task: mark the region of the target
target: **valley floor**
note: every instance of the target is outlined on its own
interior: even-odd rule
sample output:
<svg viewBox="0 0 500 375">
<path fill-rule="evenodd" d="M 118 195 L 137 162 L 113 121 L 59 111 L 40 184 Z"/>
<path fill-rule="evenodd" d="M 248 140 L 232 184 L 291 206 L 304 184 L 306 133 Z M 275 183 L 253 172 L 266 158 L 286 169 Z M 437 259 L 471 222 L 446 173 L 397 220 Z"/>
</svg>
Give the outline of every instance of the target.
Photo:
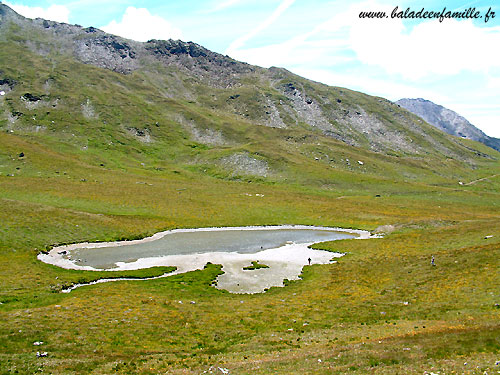
<svg viewBox="0 0 500 375">
<path fill-rule="evenodd" d="M 500 371 L 500 229 L 498 177 L 465 186 L 454 187 L 415 183 L 385 182 L 367 177 L 364 186 L 333 190 L 281 183 L 233 181 L 173 172 L 125 172 L 80 164 L 48 165 L 39 173 L 0 178 L 0 373 L 107 374 L 177 374 L 200 373 L 219 367 L 232 374 L 322 374 L 342 373 L 409 374 L 439 373 L 492 374 Z M 347 254 L 335 264 L 305 266 L 301 280 L 254 295 L 235 295 L 210 286 L 221 272 L 219 265 L 209 264 L 202 270 L 149 281 L 124 281 L 88 286 L 66 294 L 59 291 L 70 285 L 107 277 L 110 273 L 63 269 L 37 261 L 37 253 L 57 245 L 87 241 L 110 241 L 142 238 L 164 229 L 216 226 L 295 224 L 345 227 L 386 232 L 384 238 L 365 240 L 343 240 L 315 245 L 319 248 Z M 120 273 L 120 277 L 146 277 L 159 275 L 169 270 L 156 268 Z"/>
</svg>

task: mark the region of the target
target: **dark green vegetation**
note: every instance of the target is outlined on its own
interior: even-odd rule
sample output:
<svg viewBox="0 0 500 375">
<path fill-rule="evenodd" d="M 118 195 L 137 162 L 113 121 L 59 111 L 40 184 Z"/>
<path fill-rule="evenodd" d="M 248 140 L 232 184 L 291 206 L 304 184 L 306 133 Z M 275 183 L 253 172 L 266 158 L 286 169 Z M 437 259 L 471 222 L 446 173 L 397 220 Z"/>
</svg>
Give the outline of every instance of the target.
<svg viewBox="0 0 500 375">
<path fill-rule="evenodd" d="M 0 81 L 5 94 L 0 101 L 0 373 L 110 374 L 201 373 L 216 364 L 236 374 L 344 373 L 421 374 L 427 371 L 446 373 L 478 373 L 498 371 L 500 326 L 499 153 L 481 144 L 444 135 L 386 100 L 343 89 L 326 87 L 275 68 L 269 71 L 253 67 L 215 80 L 223 65 L 206 65 L 205 75 L 185 67 L 184 59 L 171 64 L 143 57 L 141 68 L 122 74 L 77 61 L 66 47 L 70 43 L 50 27 L 33 30 L 30 21 L 7 19 L 5 7 L 0 6 Z M 68 294 L 59 293 L 62 287 L 115 274 L 65 270 L 40 263 L 36 254 L 58 244 L 140 238 L 168 228 L 214 226 L 270 225 L 275 224 L 303 224 L 346 227 L 386 231 L 384 239 L 334 241 L 316 247 L 347 253 L 335 264 L 304 267 L 303 280 L 256 295 L 233 295 L 210 286 L 221 272 L 220 266 L 208 265 L 204 270 L 148 281 L 123 281 L 83 287 Z M 265 127 L 267 98 L 275 105 L 285 127 Z M 128 272 L 125 276 L 146 277 L 165 273 L 165 268 Z M 294 99 L 300 97 L 320 104 L 321 116 Z M 366 133 L 356 128 L 352 114 L 366 120 Z M 335 125 L 335 131 L 322 130 L 322 115 Z M 36 351 L 48 352 L 48 357 L 36 358 Z M 429 265 L 434 254 L 436 267 Z"/>
<path fill-rule="evenodd" d="M 157 267 L 152 267 L 148 269 L 144 269 L 127 271 L 116 271 L 111 273 L 103 271 L 90 272 L 82 274 L 78 272 L 78 277 L 77 284 L 86 284 L 103 279 L 119 279 L 123 278 L 134 279 L 141 279 L 157 277 L 173 272 L 177 267 L 165 267 L 159 266 Z M 68 289 L 75 284 L 74 283 L 62 285 L 58 284 L 52 286 L 52 291 L 56 292 Z"/>
<path fill-rule="evenodd" d="M 244 267 L 243 270 L 254 270 L 264 268 L 269 268 L 269 266 L 262 264 L 257 261 L 252 261 L 251 264 L 251 266 Z"/>
</svg>

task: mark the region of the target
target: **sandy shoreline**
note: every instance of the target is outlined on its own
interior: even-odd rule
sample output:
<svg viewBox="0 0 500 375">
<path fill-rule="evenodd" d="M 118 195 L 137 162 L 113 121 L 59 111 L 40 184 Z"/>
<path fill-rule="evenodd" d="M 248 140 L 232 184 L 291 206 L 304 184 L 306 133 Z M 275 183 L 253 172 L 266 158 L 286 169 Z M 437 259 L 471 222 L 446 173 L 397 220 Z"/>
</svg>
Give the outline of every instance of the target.
<svg viewBox="0 0 500 375">
<path fill-rule="evenodd" d="M 157 266 L 176 266 L 177 270 L 161 277 L 202 269 L 209 262 L 216 264 L 222 264 L 224 273 L 217 278 L 217 287 L 235 293 L 259 293 L 272 286 L 283 286 L 283 279 L 297 280 L 304 266 L 309 264 L 307 259 L 311 258 L 311 264 L 329 264 L 333 258 L 342 256 L 342 254 L 308 248 L 314 243 L 304 243 L 300 244 L 292 243 L 276 248 L 263 250 L 255 253 L 245 254 L 234 252 L 219 252 L 201 253 L 140 258 L 132 262 L 116 262 L 117 267 L 106 271 L 117 271 L 141 269 Z M 307 226 L 301 225 L 284 225 L 280 226 L 221 227 L 185 229 L 176 229 L 157 233 L 152 236 L 139 240 L 95 243 L 83 243 L 60 246 L 54 248 L 47 254 L 39 254 L 38 259 L 46 263 L 68 269 L 98 271 L 102 270 L 87 266 L 80 266 L 65 258 L 63 252 L 69 253 L 74 249 L 133 245 L 157 240 L 171 233 L 207 231 L 266 230 L 301 229 L 310 229 L 341 232 L 356 235 L 356 239 L 362 239 L 375 238 L 367 231 L 342 228 Z M 243 271 L 243 267 L 248 266 L 252 260 L 258 260 L 266 264 L 269 268 L 250 271 Z M 107 279 L 93 284 L 111 281 L 116 281 L 122 279 Z"/>
</svg>

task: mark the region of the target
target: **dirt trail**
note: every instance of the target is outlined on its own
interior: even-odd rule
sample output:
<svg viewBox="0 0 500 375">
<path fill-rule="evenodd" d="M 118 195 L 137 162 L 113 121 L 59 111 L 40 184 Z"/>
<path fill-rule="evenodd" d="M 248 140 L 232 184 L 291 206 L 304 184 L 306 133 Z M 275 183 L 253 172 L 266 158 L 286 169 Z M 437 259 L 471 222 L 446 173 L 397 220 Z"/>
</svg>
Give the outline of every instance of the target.
<svg viewBox="0 0 500 375">
<path fill-rule="evenodd" d="M 489 176 L 482 178 L 478 179 L 465 184 L 466 186 L 474 184 L 477 182 L 478 182 L 489 179 L 499 176 L 500 176 L 500 174 L 496 174 L 494 175 Z"/>
</svg>

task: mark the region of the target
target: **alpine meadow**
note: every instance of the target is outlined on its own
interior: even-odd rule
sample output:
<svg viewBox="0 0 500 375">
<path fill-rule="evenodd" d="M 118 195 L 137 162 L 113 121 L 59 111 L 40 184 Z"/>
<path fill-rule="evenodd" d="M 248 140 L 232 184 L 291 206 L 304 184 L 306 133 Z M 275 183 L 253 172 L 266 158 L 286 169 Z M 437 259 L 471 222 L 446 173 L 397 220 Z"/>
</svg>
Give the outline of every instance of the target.
<svg viewBox="0 0 500 375">
<path fill-rule="evenodd" d="M 494 374 L 500 370 L 500 152 L 481 143 L 448 135 L 390 100 L 308 80 L 279 67 L 267 69 L 240 62 L 191 42 L 154 40 L 142 43 L 111 35 L 98 29 L 22 17 L 6 5 L 0 4 L 0 159 L 0 374 L 186 374 L 219 373 L 242 374 Z M 144 279 L 169 273 L 175 266 L 111 272 L 66 269 L 40 262 L 37 256 L 63 244 L 141 239 L 162 231 L 179 228 L 302 225 L 367 230 L 379 238 L 338 240 L 313 244 L 313 248 L 345 254 L 334 263 L 305 265 L 298 280 L 284 280 L 284 286 L 253 294 L 236 294 L 213 287 L 224 268 L 209 262 L 203 269 L 150 280 L 128 280 L 88 285 L 63 294 L 69 286 L 114 277 Z M 266 271 L 267 262 L 255 259 L 245 272 Z"/>
</svg>

